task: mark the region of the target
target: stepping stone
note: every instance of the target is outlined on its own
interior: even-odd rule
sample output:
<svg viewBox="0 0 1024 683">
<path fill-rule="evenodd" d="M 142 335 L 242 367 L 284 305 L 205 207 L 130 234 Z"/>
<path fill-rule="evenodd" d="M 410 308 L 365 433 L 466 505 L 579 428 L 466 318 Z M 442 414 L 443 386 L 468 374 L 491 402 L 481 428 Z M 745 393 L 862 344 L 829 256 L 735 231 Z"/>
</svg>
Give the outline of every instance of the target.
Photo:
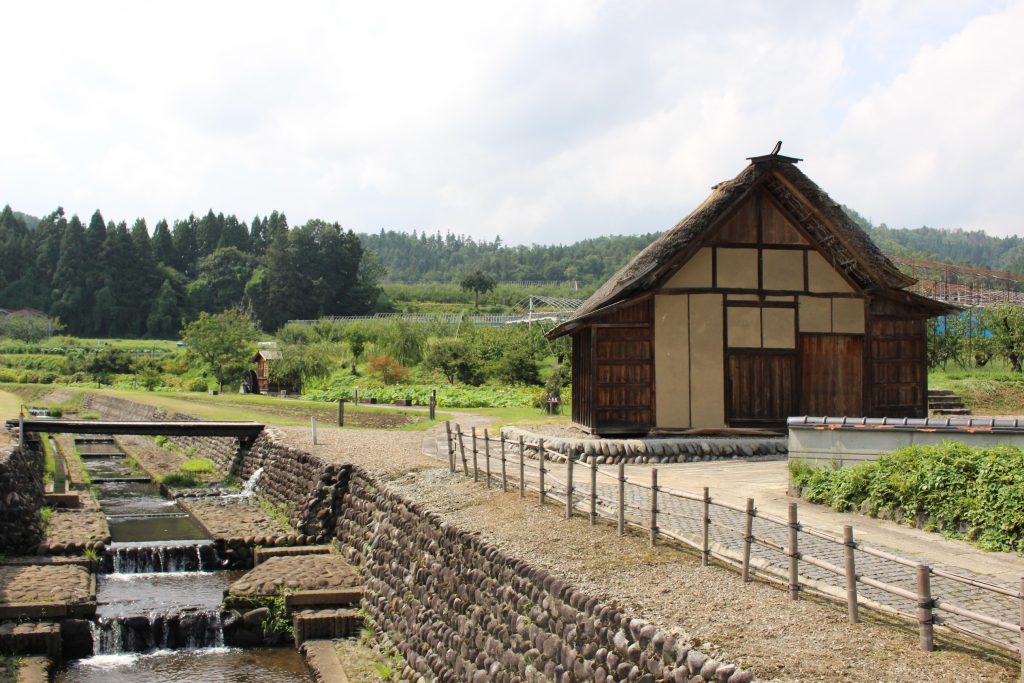
<svg viewBox="0 0 1024 683">
<path fill-rule="evenodd" d="M 331 554 L 331 550 L 330 546 L 292 546 L 288 547 L 277 547 L 273 548 L 261 547 L 255 549 L 254 558 L 254 564 L 257 565 L 272 557 Z"/>
<path fill-rule="evenodd" d="M 285 593 L 287 605 L 349 605 L 358 600 L 362 590 L 363 580 L 342 556 L 332 554 L 271 556 L 228 587 L 227 598 L 263 598 Z"/>
<path fill-rule="evenodd" d="M 363 619 L 358 610 L 352 609 L 322 609 L 320 610 L 303 610 L 293 614 L 293 629 L 296 646 L 300 646 L 303 642 L 313 639 L 326 639 L 347 638 L 356 636 L 361 628 Z"/>
</svg>

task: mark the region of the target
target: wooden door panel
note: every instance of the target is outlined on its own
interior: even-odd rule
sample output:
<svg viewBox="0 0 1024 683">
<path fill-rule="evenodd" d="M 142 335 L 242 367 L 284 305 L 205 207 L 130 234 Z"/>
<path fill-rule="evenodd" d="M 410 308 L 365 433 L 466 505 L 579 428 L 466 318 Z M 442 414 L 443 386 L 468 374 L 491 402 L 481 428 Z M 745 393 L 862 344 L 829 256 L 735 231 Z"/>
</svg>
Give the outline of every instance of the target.
<svg viewBox="0 0 1024 683">
<path fill-rule="evenodd" d="M 728 355 L 728 376 L 729 388 L 727 420 L 730 426 L 756 426 L 775 427 L 784 426 L 787 418 L 796 413 L 797 357 L 795 353 L 765 353 L 761 351 L 741 352 L 732 350 Z"/>
<path fill-rule="evenodd" d="M 800 338 L 801 366 L 801 390 L 800 413 L 805 415 L 820 416 L 863 416 L 863 363 L 864 343 L 862 335 L 802 334 Z"/>
</svg>

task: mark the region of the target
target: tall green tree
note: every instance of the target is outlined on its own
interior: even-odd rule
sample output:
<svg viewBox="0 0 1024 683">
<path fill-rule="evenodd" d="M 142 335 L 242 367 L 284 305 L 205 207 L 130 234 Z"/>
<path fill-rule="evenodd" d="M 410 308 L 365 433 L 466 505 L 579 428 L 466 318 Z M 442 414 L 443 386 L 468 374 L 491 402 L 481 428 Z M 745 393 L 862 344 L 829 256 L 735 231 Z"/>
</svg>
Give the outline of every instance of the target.
<svg viewBox="0 0 1024 683">
<path fill-rule="evenodd" d="M 155 225 L 152 241 L 153 255 L 157 262 L 174 268 L 176 259 L 174 248 L 173 239 L 166 220 L 161 220 Z"/>
<path fill-rule="evenodd" d="M 240 376 L 248 365 L 256 349 L 257 330 L 250 316 L 238 311 L 226 311 L 218 314 L 201 313 L 197 319 L 187 324 L 182 333 L 182 338 L 188 346 L 188 356 L 192 361 L 197 363 L 215 378 L 221 391 L 227 378 L 236 375 Z"/>
<path fill-rule="evenodd" d="M 92 307 L 93 299 L 86 287 L 86 264 L 83 256 L 86 249 L 86 236 L 85 229 L 77 215 L 73 215 L 65 228 L 60 247 L 60 256 L 53 278 L 53 287 L 51 312 L 63 321 L 72 333 L 81 334 L 86 330 L 91 328 Z"/>
<path fill-rule="evenodd" d="M 177 295 L 169 280 L 165 278 L 152 305 L 146 321 L 146 333 L 150 338 L 163 339 L 169 339 L 176 338 L 181 327 L 182 311 Z"/>
<path fill-rule="evenodd" d="M 197 267 L 197 278 L 187 286 L 191 310 L 204 311 L 223 310 L 239 306 L 243 303 L 245 295 L 245 287 L 255 271 L 257 262 L 254 257 L 233 246 L 220 248 L 199 260 Z"/>
<path fill-rule="evenodd" d="M 463 278 L 460 284 L 461 288 L 465 290 L 474 292 L 475 297 L 474 302 L 474 308 L 476 311 L 479 307 L 479 301 L 480 295 L 492 291 L 496 285 L 496 280 L 479 269 Z"/>
</svg>

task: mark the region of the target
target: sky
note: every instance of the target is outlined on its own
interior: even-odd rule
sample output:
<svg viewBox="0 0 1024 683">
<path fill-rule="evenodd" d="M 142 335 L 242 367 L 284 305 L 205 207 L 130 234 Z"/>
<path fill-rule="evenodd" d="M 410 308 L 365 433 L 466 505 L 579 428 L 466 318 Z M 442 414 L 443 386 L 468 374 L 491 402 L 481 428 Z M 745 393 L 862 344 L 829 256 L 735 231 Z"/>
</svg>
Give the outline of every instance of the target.
<svg viewBox="0 0 1024 683">
<path fill-rule="evenodd" d="M 60 206 L 87 219 L 97 207 L 108 220 L 179 218 L 211 209 L 244 219 L 282 210 L 293 226 L 318 217 L 360 232 L 428 230 L 514 244 L 569 243 L 591 237 L 664 231 L 699 205 L 713 184 L 738 174 L 750 156 L 765 154 L 781 139 L 783 153 L 804 159 L 800 167 L 837 201 L 892 227 L 964 228 L 996 235 L 1024 234 L 1018 194 L 1024 186 L 1024 73 L 1018 48 L 1024 28 L 1024 1 L 910 0 L 729 2 L 544 0 L 432 2 L 53 2 L 38 0 L 0 4 L 0 73 L 7 97 L 0 109 L 0 203 L 39 217 Z"/>
</svg>

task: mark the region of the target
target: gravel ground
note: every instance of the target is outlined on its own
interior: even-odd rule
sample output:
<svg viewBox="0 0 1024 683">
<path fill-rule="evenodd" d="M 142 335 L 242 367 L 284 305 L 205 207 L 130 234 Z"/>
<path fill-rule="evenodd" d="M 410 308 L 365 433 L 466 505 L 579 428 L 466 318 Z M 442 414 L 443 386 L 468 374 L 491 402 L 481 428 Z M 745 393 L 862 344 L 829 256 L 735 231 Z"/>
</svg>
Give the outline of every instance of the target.
<svg viewBox="0 0 1024 683">
<path fill-rule="evenodd" d="M 661 546 L 652 550 L 640 535 L 617 536 L 614 527 L 603 523 L 591 528 L 584 518 L 563 519 L 562 510 L 553 504 L 541 508 L 532 495 L 525 500 L 447 472 L 442 463 L 421 455 L 423 434 L 320 429 L 317 446 L 311 446 L 308 428 L 283 428 L 290 443 L 333 461 L 360 464 L 401 494 L 425 504 L 462 528 L 476 532 L 511 555 L 524 558 L 561 576 L 604 601 L 615 601 L 636 615 L 681 634 L 709 654 L 753 670 L 759 679 L 785 681 L 1012 681 L 1020 678 L 1017 659 L 1000 652 L 991 652 L 937 630 L 937 652 L 919 652 L 916 627 L 863 611 L 861 625 L 848 626 L 843 605 L 806 598 L 793 603 L 785 592 L 760 581 L 744 585 L 736 573 L 719 567 L 700 568 L 699 559 L 688 552 Z"/>
</svg>

